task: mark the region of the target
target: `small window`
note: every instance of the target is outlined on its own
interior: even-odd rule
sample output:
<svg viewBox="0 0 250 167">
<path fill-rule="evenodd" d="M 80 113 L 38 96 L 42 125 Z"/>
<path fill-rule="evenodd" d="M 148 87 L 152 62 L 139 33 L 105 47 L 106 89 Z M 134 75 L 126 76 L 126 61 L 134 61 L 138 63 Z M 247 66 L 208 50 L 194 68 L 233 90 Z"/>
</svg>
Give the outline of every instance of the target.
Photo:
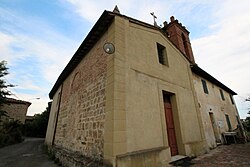
<svg viewBox="0 0 250 167">
<path fill-rule="evenodd" d="M 223 101 L 225 100 L 225 98 L 222 90 L 220 88 L 220 94 Z"/>
<path fill-rule="evenodd" d="M 167 56 L 166 49 L 165 47 L 158 43 L 157 42 L 157 47 L 158 57 L 159 63 L 163 65 L 167 65 L 168 66 Z"/>
<path fill-rule="evenodd" d="M 204 93 L 208 94 L 208 90 L 207 85 L 205 80 L 201 79 L 202 84 L 204 92 Z"/>
<path fill-rule="evenodd" d="M 231 103 L 234 104 L 234 100 L 232 95 L 230 95 Z"/>
<path fill-rule="evenodd" d="M 56 102 L 56 106 L 59 106 L 61 95 L 61 91 L 60 93 L 59 91 L 58 96 L 56 100 L 58 100 Z"/>
<path fill-rule="evenodd" d="M 240 120 L 238 116 L 236 114 L 236 119 L 239 126 L 240 124 Z"/>
<path fill-rule="evenodd" d="M 231 123 L 228 115 L 226 113 L 225 115 L 228 127 L 228 130 L 231 131 L 232 129 Z"/>
<path fill-rule="evenodd" d="M 190 57 L 188 49 L 187 42 L 186 38 L 182 32 L 182 40 L 185 51 L 186 56 L 190 59 Z"/>
</svg>

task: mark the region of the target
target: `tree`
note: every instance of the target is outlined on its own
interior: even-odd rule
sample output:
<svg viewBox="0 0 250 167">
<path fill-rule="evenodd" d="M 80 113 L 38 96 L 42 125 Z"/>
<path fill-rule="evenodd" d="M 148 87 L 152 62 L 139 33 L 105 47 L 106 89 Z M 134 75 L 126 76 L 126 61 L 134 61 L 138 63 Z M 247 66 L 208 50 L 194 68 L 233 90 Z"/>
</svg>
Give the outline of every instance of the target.
<svg viewBox="0 0 250 167">
<path fill-rule="evenodd" d="M 23 124 L 20 121 L 16 120 L 12 120 L 14 121 L 9 121 L 3 122 L 3 127 L 1 128 L 0 135 L 0 148 L 5 146 L 7 145 L 19 143 L 23 141 L 22 132 L 22 128 Z"/>
<path fill-rule="evenodd" d="M 247 130 L 249 133 L 250 131 L 250 111 L 248 112 L 249 116 L 247 116 L 243 123 L 243 125 L 246 131 Z"/>
<path fill-rule="evenodd" d="M 250 111 L 248 111 L 248 115 L 244 121 L 243 124 L 244 128 L 249 132 L 250 132 Z M 247 102 L 250 101 L 250 97 L 246 98 L 248 99 L 245 99 Z"/>
<path fill-rule="evenodd" d="M 10 87 L 13 87 L 13 85 L 9 84 L 7 84 L 5 80 L 2 78 L 10 73 L 8 73 L 8 68 L 6 66 L 7 62 L 5 61 L 1 61 L 0 64 L 0 120 L 1 122 L 1 117 L 4 116 L 8 116 L 6 111 L 1 110 L 1 106 L 6 103 L 6 96 L 11 95 L 11 92 L 6 88 Z"/>
<path fill-rule="evenodd" d="M 46 135 L 46 133 L 48 122 L 50 111 L 50 102 L 49 105 L 46 109 L 45 111 L 40 114 L 35 114 L 33 120 L 30 122 L 25 123 L 24 128 L 24 134 L 25 136 L 34 137 L 45 137 Z"/>
</svg>

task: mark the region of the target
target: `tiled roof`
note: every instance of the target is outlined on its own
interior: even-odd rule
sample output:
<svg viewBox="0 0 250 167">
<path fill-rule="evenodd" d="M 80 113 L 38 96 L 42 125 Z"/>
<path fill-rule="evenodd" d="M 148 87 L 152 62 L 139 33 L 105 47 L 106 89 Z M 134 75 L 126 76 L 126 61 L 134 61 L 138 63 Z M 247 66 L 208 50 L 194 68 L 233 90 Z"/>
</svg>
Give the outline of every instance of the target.
<svg viewBox="0 0 250 167">
<path fill-rule="evenodd" d="M 115 15 L 115 13 L 106 11 L 105 10 L 99 19 L 89 33 L 85 39 L 75 53 L 58 78 L 52 89 L 49 94 L 49 97 L 52 99 L 57 90 L 60 86 L 62 83 L 67 77 L 75 68 L 80 62 L 87 54 L 91 49 L 104 33 L 112 22 Z"/>
<path fill-rule="evenodd" d="M 6 101 L 9 103 L 13 103 L 24 104 L 31 105 L 31 102 L 23 101 L 24 100 L 19 100 L 11 98 L 6 98 Z"/>
<path fill-rule="evenodd" d="M 232 95 L 237 95 L 237 93 L 232 90 L 219 81 L 208 73 L 202 69 L 197 65 L 191 65 L 191 68 L 192 72 L 193 72 L 198 75 L 209 81 L 214 84 L 228 92 Z"/>
<path fill-rule="evenodd" d="M 121 14 L 108 11 L 105 10 L 102 14 L 101 16 L 96 23 L 75 53 L 58 78 L 56 82 L 51 90 L 48 96 L 52 99 L 54 95 L 62 83 L 81 61 L 87 54 L 100 38 L 105 32 L 111 24 L 115 16 L 119 16 L 129 20 L 131 22 L 142 25 L 145 27 L 158 30 L 162 33 L 167 36 L 167 35 L 164 30 L 159 27 L 156 27 L 147 23 L 137 20 L 127 16 Z M 232 94 L 233 95 L 237 95 L 237 93 L 236 93 L 206 72 L 196 65 L 192 65 L 191 68 L 193 72 L 207 79 L 211 82 Z"/>
</svg>

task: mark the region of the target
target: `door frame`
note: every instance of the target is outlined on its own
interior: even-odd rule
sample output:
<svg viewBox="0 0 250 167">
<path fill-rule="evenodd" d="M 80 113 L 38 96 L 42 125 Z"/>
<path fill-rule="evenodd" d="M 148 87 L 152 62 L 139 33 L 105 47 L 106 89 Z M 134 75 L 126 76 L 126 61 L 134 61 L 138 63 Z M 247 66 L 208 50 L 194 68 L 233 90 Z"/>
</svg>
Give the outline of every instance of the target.
<svg viewBox="0 0 250 167">
<path fill-rule="evenodd" d="M 164 147 L 165 146 L 170 148 L 167 133 L 167 126 L 165 116 L 164 98 L 163 98 L 165 93 L 166 94 L 170 96 L 170 100 L 172 108 L 173 117 L 175 130 L 175 133 L 177 145 L 178 154 L 176 155 L 180 154 L 185 155 L 185 150 L 184 145 L 182 139 L 181 130 L 181 126 L 179 118 L 178 108 L 177 103 L 178 100 L 175 93 L 172 93 L 168 91 L 162 90 L 160 90 L 161 107 L 162 111 L 161 113 L 162 119 L 161 118 L 162 122 L 163 138 Z"/>
<path fill-rule="evenodd" d="M 220 140 L 220 135 L 218 129 L 215 117 L 213 112 L 209 112 L 209 117 L 212 128 L 213 133 L 215 140 L 215 142 L 219 142 L 221 139 Z"/>
</svg>

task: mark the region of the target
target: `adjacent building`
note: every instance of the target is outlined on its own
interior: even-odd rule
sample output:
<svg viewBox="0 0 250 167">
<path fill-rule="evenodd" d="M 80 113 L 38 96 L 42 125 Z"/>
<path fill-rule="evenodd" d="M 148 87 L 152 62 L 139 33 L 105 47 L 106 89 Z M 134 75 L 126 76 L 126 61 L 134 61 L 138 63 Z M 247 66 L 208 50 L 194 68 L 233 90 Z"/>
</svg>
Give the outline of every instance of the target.
<svg viewBox="0 0 250 167">
<path fill-rule="evenodd" d="M 172 16 L 169 23 L 165 22 L 163 28 L 140 21 L 120 14 L 117 8 L 113 12 L 105 11 L 101 16 L 60 75 L 50 92 L 49 96 L 53 100 L 50 115 L 46 137 L 46 142 L 65 166 L 80 165 L 85 166 L 91 162 L 97 166 L 103 164 L 117 166 L 162 166 L 168 164 L 176 155 L 195 156 L 205 153 L 211 148 L 216 147 L 217 142 L 223 142 L 222 133 L 237 128 L 239 116 L 232 96 L 237 94 L 196 65 L 192 50 L 188 30 Z"/>
<path fill-rule="evenodd" d="M 230 132 L 234 130 L 238 129 L 242 127 L 234 100 L 232 95 L 237 95 L 236 93 L 227 87 L 209 74 L 196 65 L 192 65 L 191 67 L 193 74 L 193 78 L 195 90 L 197 97 L 199 108 L 201 114 L 203 126 L 207 143 L 210 149 L 216 147 L 218 143 L 224 143 L 223 135 L 222 134 L 226 132 Z M 242 131 L 239 135 L 242 136 Z"/>
<path fill-rule="evenodd" d="M 8 117 L 3 116 L 1 119 L 3 121 L 18 120 L 22 123 L 25 123 L 27 111 L 29 106 L 31 105 L 31 103 L 26 101 L 14 99 L 12 98 L 6 98 L 6 103 L 4 104 L 0 107 L 1 109 L 2 110 L 7 112 Z"/>
</svg>

